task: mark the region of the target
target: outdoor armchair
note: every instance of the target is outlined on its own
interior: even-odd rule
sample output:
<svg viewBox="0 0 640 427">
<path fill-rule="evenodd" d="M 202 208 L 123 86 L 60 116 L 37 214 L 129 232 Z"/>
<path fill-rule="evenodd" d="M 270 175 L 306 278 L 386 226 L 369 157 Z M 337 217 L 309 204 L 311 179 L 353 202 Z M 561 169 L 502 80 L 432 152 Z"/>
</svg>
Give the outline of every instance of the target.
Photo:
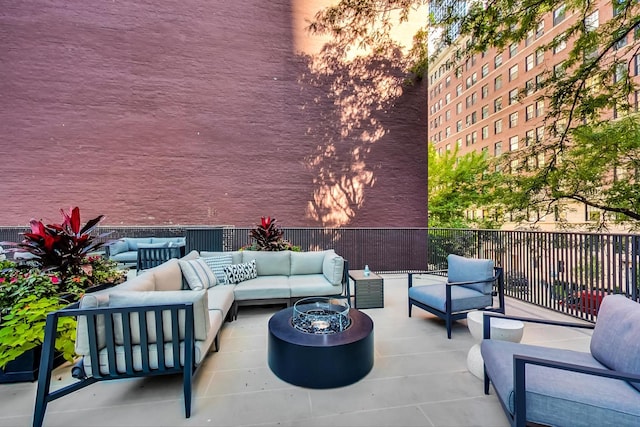
<svg viewBox="0 0 640 427">
<path fill-rule="evenodd" d="M 445 320 L 448 338 L 451 339 L 451 330 L 453 321 L 465 319 L 469 311 L 476 310 L 489 310 L 504 313 L 504 289 L 503 270 L 499 267 L 494 267 L 494 261 L 486 259 L 472 259 L 451 254 L 447 257 L 448 265 L 447 270 L 437 270 L 420 273 L 409 273 L 408 282 L 408 303 L 409 317 L 411 317 L 413 305 L 431 313 Z M 422 280 L 425 284 L 417 285 L 413 284 L 415 274 L 420 274 Z M 494 295 L 498 300 L 498 305 L 494 307 Z"/>
</svg>

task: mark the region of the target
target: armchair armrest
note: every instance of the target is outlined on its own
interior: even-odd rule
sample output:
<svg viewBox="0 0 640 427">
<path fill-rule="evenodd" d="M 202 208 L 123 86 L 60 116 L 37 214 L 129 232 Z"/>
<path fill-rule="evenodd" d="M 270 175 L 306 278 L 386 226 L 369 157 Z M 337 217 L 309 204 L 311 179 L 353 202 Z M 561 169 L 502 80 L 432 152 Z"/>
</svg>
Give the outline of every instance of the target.
<svg viewBox="0 0 640 427">
<path fill-rule="evenodd" d="M 514 413 L 514 425 L 517 427 L 526 427 L 526 380 L 525 369 L 527 364 L 543 366 L 550 368 L 576 372 L 590 375 L 635 382 L 640 382 L 640 375 L 617 371 L 579 365 L 553 360 L 515 354 L 513 355 L 514 364 L 514 400 L 515 404 Z"/>
<path fill-rule="evenodd" d="M 439 269 L 441 270 L 431 270 L 417 271 L 413 271 L 408 273 L 408 286 L 410 289 L 413 285 L 413 275 L 418 274 L 429 274 L 442 277 L 442 276 L 446 276 L 448 270 L 444 269 Z"/>
<path fill-rule="evenodd" d="M 557 321 L 553 320 L 536 318 L 532 318 L 517 316 L 501 315 L 491 312 L 485 312 L 483 322 L 483 339 L 490 339 L 490 326 L 491 318 L 498 317 L 496 318 L 504 319 L 517 320 L 530 323 L 544 324 L 556 326 L 571 327 L 586 329 L 594 329 L 595 325 L 594 324 L 590 324 L 574 322 Z"/>
</svg>

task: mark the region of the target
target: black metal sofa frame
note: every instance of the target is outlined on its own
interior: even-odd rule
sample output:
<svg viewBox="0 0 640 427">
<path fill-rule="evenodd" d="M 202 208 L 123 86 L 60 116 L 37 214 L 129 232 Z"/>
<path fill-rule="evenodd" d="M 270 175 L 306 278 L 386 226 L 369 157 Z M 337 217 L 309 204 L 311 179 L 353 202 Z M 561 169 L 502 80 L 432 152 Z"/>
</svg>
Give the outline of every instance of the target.
<svg viewBox="0 0 640 427">
<path fill-rule="evenodd" d="M 148 306 L 78 309 L 79 302 L 64 309 L 49 314 L 46 321 L 45 336 L 41 358 L 33 422 L 33 427 L 41 427 L 48 403 L 99 381 L 172 374 L 182 374 L 185 410 L 185 415 L 188 419 L 191 414 L 192 388 L 192 378 L 197 370 L 195 359 L 194 317 L 193 303 L 171 304 Z M 59 319 L 66 316 L 85 316 L 87 325 L 90 356 L 93 365 L 91 375 L 87 376 L 81 359 L 72 370 L 73 376 L 80 381 L 51 392 L 50 389 L 54 358 L 56 333 Z M 179 331 L 179 314 L 183 310 L 185 319 L 184 344 L 184 366 L 180 366 L 180 338 L 178 333 L 172 333 L 170 355 L 165 353 L 163 345 L 157 345 L 158 369 L 153 369 L 149 362 L 149 339 L 147 329 L 147 313 L 153 312 L 155 316 L 155 333 L 158 338 L 163 336 L 163 327 L 171 327 L 172 331 Z M 125 372 L 117 372 L 116 365 L 115 339 L 113 321 L 105 321 L 104 333 L 107 352 L 108 374 L 101 374 L 99 367 L 98 328 L 97 323 L 98 316 L 112 317 L 121 314 L 123 325 Z M 134 370 L 133 359 L 133 351 L 130 315 L 138 312 L 142 366 L 141 370 Z M 164 325 L 163 313 L 170 312 L 170 325 Z M 168 355 L 176 362 L 173 367 L 166 366 Z M 213 345 L 217 351 L 220 338 L 216 335 Z"/>
</svg>

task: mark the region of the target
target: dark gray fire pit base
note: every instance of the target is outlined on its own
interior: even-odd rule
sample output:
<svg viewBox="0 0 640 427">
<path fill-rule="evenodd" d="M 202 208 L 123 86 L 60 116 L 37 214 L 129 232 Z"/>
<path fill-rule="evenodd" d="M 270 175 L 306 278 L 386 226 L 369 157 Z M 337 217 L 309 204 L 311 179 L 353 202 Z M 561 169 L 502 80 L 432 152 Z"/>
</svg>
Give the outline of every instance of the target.
<svg viewBox="0 0 640 427">
<path fill-rule="evenodd" d="M 351 326 L 342 332 L 333 334 L 311 334 L 296 330 L 291 323 L 293 308 L 287 308 L 273 315 L 269 321 L 268 358 L 269 367 L 280 379 L 297 386 L 319 389 L 346 386 L 359 380 L 369 373 L 373 366 L 374 356 L 373 322 L 369 316 L 355 309 L 350 309 Z"/>
</svg>

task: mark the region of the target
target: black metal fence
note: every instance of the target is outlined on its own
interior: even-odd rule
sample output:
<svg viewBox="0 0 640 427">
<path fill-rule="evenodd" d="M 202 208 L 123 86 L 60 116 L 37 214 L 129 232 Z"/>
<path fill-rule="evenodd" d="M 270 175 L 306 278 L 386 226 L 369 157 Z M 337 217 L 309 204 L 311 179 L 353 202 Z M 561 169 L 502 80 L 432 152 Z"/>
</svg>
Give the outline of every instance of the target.
<svg viewBox="0 0 640 427">
<path fill-rule="evenodd" d="M 588 320 L 594 319 L 602 297 L 607 294 L 620 293 L 636 301 L 640 300 L 640 234 L 608 234 L 557 232 L 420 228 L 283 228 L 285 238 L 305 251 L 331 248 L 348 260 L 351 269 L 362 269 L 367 263 L 373 271 L 395 273 L 446 267 L 446 256 L 451 253 L 470 257 L 489 258 L 505 269 L 506 295 L 534 304 Z M 249 228 L 196 226 L 148 227 L 100 227 L 99 232 L 111 232 L 110 239 L 125 237 L 163 237 L 186 236 L 188 250 L 236 250 L 249 243 Z M 0 241 L 19 241 L 24 228 L 12 227 L 0 227 Z"/>
<path fill-rule="evenodd" d="M 428 229 L 429 265 L 433 268 L 446 267 L 446 256 L 451 253 L 465 256 L 492 259 L 505 270 L 506 294 L 521 300 L 588 320 L 594 320 L 601 300 L 607 294 L 620 293 L 638 302 L 640 289 L 639 263 L 640 249 L 640 235 L 559 232 L 519 231 L 452 229 Z"/>
</svg>

